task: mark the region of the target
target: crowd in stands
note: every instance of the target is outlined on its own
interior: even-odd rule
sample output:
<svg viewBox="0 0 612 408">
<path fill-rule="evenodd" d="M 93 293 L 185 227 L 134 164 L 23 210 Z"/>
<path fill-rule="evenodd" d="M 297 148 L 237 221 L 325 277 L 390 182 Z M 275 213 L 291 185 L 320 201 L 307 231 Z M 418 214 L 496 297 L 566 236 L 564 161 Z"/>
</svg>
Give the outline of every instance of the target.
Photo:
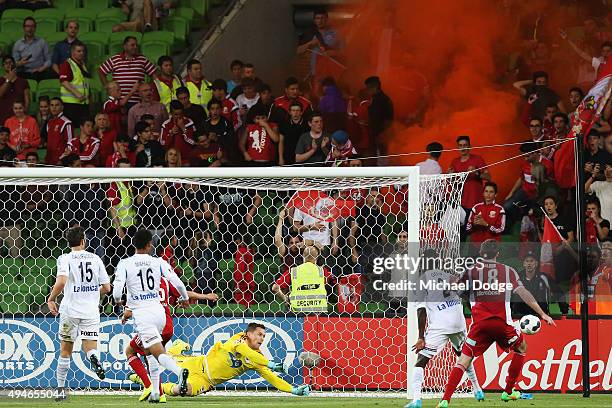
<svg viewBox="0 0 612 408">
<path fill-rule="evenodd" d="M 378 76 L 364 78 L 362 91 L 349 96 L 334 75 L 321 75 L 324 58 L 341 58 L 345 41 L 329 23 L 326 11 L 317 11 L 311 28 L 301 35 L 296 53 L 310 55 L 308 81 L 289 76 L 279 96 L 258 75 L 254 65 L 236 60 L 229 65 L 227 78 L 207 78 L 198 59 L 189 61 L 184 79 L 175 72 L 173 59 L 166 55 L 153 62 L 139 53 L 138 38 L 126 35 L 122 52 L 109 58 L 93 74 L 86 69 L 87 48 L 78 40 L 78 22 L 66 22 L 67 38 L 50 50 L 44 39 L 36 36 L 36 20 L 27 17 L 23 23 L 24 37 L 2 61 L 5 74 L 0 80 L 0 166 L 33 166 L 39 164 L 70 167 L 175 167 L 308 165 L 321 166 L 357 166 L 377 164 L 359 158 L 389 154 L 384 135 L 393 131 L 394 107 Z M 368 288 L 373 259 L 406 250 L 407 232 L 401 222 L 389 230 L 383 195 L 377 188 L 349 192 L 357 207 L 354 216 L 325 223 L 294 207 L 280 210 L 275 231 L 263 230 L 252 221 L 264 201 L 256 191 L 147 182 L 137 183 L 117 182 L 110 185 L 70 186 L 56 192 L 4 187 L 0 193 L 0 239 L 8 246 L 10 256 L 19 256 L 24 209 L 44 216 L 58 193 L 70 204 L 68 224 L 83 223 L 93 248 L 113 263 L 128 252 L 130 239 L 139 225 L 153 230 L 156 246 L 168 259 L 191 260 L 198 287 L 216 290 L 215 265 L 222 259 L 234 258 L 234 301 L 249 306 L 252 302 L 254 258 L 280 256 L 279 276 L 270 290 L 286 301 L 290 267 L 300 262 L 300 247 L 316 244 L 329 284 L 344 274 L 361 273 Z M 461 200 L 461 240 L 469 243 L 467 253 L 478 254 L 480 243 L 487 239 L 502 240 L 502 235 L 519 236 L 515 254 L 522 261 L 522 277 L 529 289 L 543 294 L 537 298 L 559 303 L 565 315 L 572 300 L 562 295 L 575 281 L 577 227 L 574 189 L 559 187 L 554 169 L 556 142 L 568 134 L 571 116 L 607 61 L 612 48 L 612 30 L 592 18 L 584 22 L 588 41 L 599 40 L 600 51 L 594 55 L 585 44 L 577 44 L 563 31 L 555 41 L 566 41 L 581 69 L 576 86 L 562 92 L 551 88 L 549 75 L 535 57 L 547 54 L 550 43 L 531 43 L 517 65 L 514 88 L 522 100 L 516 119 L 525 125 L 525 143 L 521 144 L 516 174 L 505 176 L 516 180 L 506 197 L 498 197 L 498 185 L 486 168 L 487 158 L 470 152 L 472 144 L 482 144 L 481 136 L 457 135 L 456 146 L 444 146 L 434 141 L 427 144 L 428 158 L 418 164 L 422 174 L 469 172 Z M 592 290 L 612 293 L 610 222 L 612 215 L 612 104 L 606 105 L 601 118 L 589 133 L 585 158 L 587 242 L 599 249 L 599 260 L 591 264 Z M 130 19 L 116 30 L 152 31 L 173 2 L 167 1 L 118 1 Z M 564 240 L 554 248 L 554 273 L 542 271 L 536 243 L 541 242 L 545 216 L 550 219 Z M 27 79 L 39 80 L 59 77 L 60 97 L 39 97 L 35 116 L 28 115 L 32 105 Z M 444 240 L 444 231 L 436 225 L 444 212 L 434 208 L 421 229 L 422 239 Z M 98 74 L 108 96 L 98 110 L 92 102 L 88 84 Z M 278 254 L 251 245 L 246 236 L 273 235 Z M 459 149 L 447 170 L 438 161 L 446 148 Z M 365 290 L 371 300 L 380 300 L 371 288 Z M 100 225 L 111 214 L 108 232 Z M 27 202 L 19 195 L 28 193 L 32 198 Z M 520 304 L 514 312 L 526 313 Z M 334 191 L 334 198 L 347 193 Z M 612 313 L 602 307 L 597 313 Z M 159 228 L 171 224 L 172 231 Z M 3 7 L 15 2 L 0 2 Z"/>
</svg>

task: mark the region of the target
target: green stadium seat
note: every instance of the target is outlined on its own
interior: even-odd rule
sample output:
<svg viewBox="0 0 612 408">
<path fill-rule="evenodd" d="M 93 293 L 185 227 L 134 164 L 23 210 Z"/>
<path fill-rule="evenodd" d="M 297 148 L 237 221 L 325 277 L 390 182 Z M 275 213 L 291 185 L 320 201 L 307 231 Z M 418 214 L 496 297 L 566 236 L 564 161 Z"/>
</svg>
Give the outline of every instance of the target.
<svg viewBox="0 0 612 408">
<path fill-rule="evenodd" d="M 108 0 L 82 0 L 82 7 L 85 9 L 93 11 L 96 13 L 100 11 L 106 10 L 109 6 L 110 5 Z"/>
<path fill-rule="evenodd" d="M 80 0 L 53 0 L 53 4 L 54 8 L 62 10 L 70 10 L 78 8 L 80 5 Z"/>
<path fill-rule="evenodd" d="M 90 32 L 78 37 L 81 41 L 87 45 L 88 58 L 94 58 L 102 56 L 107 55 L 107 47 L 109 40 L 109 34 L 104 32 Z"/>
<path fill-rule="evenodd" d="M 195 12 L 193 8 L 189 7 L 178 7 L 176 8 L 171 10 L 170 13 L 169 17 L 167 17 L 164 21 L 168 19 L 168 18 L 177 17 L 181 17 L 187 20 L 188 28 L 188 32 L 191 31 L 191 24 L 195 17 Z"/>
<path fill-rule="evenodd" d="M 209 4 L 209 0 L 190 0 L 186 3 L 195 11 L 195 18 L 196 19 L 192 20 L 195 27 L 202 27 L 205 25 L 208 12 Z"/>
<path fill-rule="evenodd" d="M 93 30 L 93 26 L 95 18 L 95 14 L 93 14 L 89 11 L 85 9 L 72 9 L 67 12 L 65 16 L 65 21 L 70 20 L 76 20 L 79 24 L 79 33 L 81 34 L 89 32 Z"/>
<path fill-rule="evenodd" d="M 136 37 L 140 45 L 142 38 L 142 34 L 138 32 L 128 31 L 124 31 L 122 32 L 110 33 L 109 44 L 109 53 L 112 55 L 119 53 L 123 50 L 123 44 L 124 40 L 127 36 L 131 36 Z"/>
<path fill-rule="evenodd" d="M 170 54 L 170 46 L 166 42 L 154 41 L 143 42 L 143 43 L 140 47 L 141 53 L 145 56 L 152 62 L 156 64 L 159 57 Z"/>
<path fill-rule="evenodd" d="M 7 36 L 3 35 L 0 35 L 0 52 L 4 54 L 11 54 L 12 52 L 13 41 Z M 3 70 L 1 75 L 5 74 Z"/>
<path fill-rule="evenodd" d="M 20 20 L 23 24 L 23 20 L 27 17 L 32 17 L 34 16 L 34 12 L 30 10 L 24 9 L 6 9 L 2 14 L 1 18 L 2 20 L 7 19 L 11 19 Z"/>
<path fill-rule="evenodd" d="M 28 82 L 30 98 L 30 105 L 28 111 L 29 114 L 37 113 L 38 107 L 36 103 L 35 104 L 36 99 L 38 84 L 39 83 L 35 80 L 29 79 L 26 81 Z"/>
<path fill-rule="evenodd" d="M 62 21 L 51 17 L 44 17 L 36 20 L 37 24 L 36 35 L 40 36 L 44 38 L 47 33 L 61 31 L 62 27 Z"/>
<path fill-rule="evenodd" d="M 4 33 L 19 33 L 20 36 L 23 36 L 23 20 L 19 19 L 14 19 L 10 18 L 8 19 L 2 19 L 0 22 L 0 31 Z"/>
<path fill-rule="evenodd" d="M 58 79 L 46 79 L 48 80 L 43 80 L 39 82 L 37 90 L 37 100 L 43 95 L 51 97 L 60 97 L 60 84 Z"/>
<path fill-rule="evenodd" d="M 54 18 L 60 21 L 63 21 L 66 10 L 54 8 L 46 8 L 44 9 L 40 9 L 35 11 L 34 13 L 34 17 L 38 23 L 39 18 Z"/>
<path fill-rule="evenodd" d="M 189 22 L 186 18 L 179 16 L 168 16 L 162 23 L 162 27 L 165 31 L 174 33 L 175 46 L 182 48 L 186 46 L 188 37 L 190 31 Z"/>
<path fill-rule="evenodd" d="M 104 33 L 112 33 L 112 28 L 119 23 L 123 22 L 123 20 L 119 18 L 111 16 L 102 16 L 104 17 L 97 16 L 95 23 L 95 28 L 97 32 Z"/>
<path fill-rule="evenodd" d="M 169 31 L 153 31 L 145 33 L 142 37 L 141 43 L 143 44 L 149 42 L 162 42 L 168 44 L 170 47 L 174 42 L 174 33 Z"/>
<path fill-rule="evenodd" d="M 118 19 L 122 22 L 126 21 L 127 19 L 127 15 L 122 12 L 119 8 L 116 8 L 112 7 L 114 8 L 109 8 L 105 10 L 103 10 L 97 13 L 97 18 L 109 17 L 113 17 Z"/>
<path fill-rule="evenodd" d="M 66 37 L 66 33 L 64 32 L 55 32 L 46 34 L 45 39 L 49 45 L 50 51 L 53 46 L 59 42 L 63 41 Z"/>
</svg>

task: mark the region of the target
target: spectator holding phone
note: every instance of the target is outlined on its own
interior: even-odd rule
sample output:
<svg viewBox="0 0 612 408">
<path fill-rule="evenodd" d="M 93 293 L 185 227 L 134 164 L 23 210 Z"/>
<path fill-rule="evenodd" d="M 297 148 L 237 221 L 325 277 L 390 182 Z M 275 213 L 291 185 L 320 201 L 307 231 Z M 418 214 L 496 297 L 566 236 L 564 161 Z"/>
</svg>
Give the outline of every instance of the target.
<svg viewBox="0 0 612 408">
<path fill-rule="evenodd" d="M 2 63 L 5 74 L 0 77 L 0 124 L 3 124 L 6 119 L 13 115 L 13 103 L 17 100 L 23 100 L 27 111 L 29 104 L 29 86 L 27 81 L 17 76 L 16 66 L 15 61 L 12 56 L 8 55 L 3 57 Z"/>
<path fill-rule="evenodd" d="M 43 38 L 35 37 L 36 27 L 36 22 L 33 17 L 26 17 L 23 23 L 24 37 L 16 41 L 12 51 L 13 57 L 16 62 L 17 71 L 20 76 L 25 79 L 33 79 L 38 81 L 57 77 L 55 73 L 51 70 L 51 56 L 47 42 Z"/>
</svg>

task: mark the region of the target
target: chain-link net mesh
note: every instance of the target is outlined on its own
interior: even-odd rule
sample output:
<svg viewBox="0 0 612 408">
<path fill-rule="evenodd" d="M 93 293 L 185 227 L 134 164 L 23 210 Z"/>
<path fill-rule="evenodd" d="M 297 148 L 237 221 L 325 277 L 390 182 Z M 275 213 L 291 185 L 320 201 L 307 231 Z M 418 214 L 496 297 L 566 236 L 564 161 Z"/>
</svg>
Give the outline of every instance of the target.
<svg viewBox="0 0 612 408">
<path fill-rule="evenodd" d="M 409 197 L 411 188 L 406 177 L 284 178 L 276 178 L 198 179 L 194 178 L 132 179 L 0 179 L 0 306 L 3 318 L 0 322 L 0 387 L 54 387 L 56 361 L 59 349 L 58 320 L 50 314 L 45 301 L 55 281 L 57 256 L 70 250 L 63 236 L 67 228 L 78 224 L 85 229 L 87 249 L 101 256 L 112 279 L 116 262 L 134 252 L 131 240 L 138 228 L 147 228 L 153 233 L 154 254 L 168 260 L 188 289 L 201 294 L 216 293 L 219 300 L 193 300 L 187 309 L 174 308 L 174 338 L 188 342 L 191 354 L 204 354 L 215 344 L 244 329 L 248 322 L 259 321 L 266 325 L 268 334 L 261 350 L 267 357 L 292 364 L 284 378 L 292 384 L 310 383 L 317 390 L 358 391 L 398 391 L 408 389 L 408 334 L 406 292 L 378 289 L 375 281 L 392 282 L 403 277 L 394 273 L 375 274 L 373 267 L 376 259 L 408 251 L 409 244 L 435 248 L 451 257 L 459 254 L 459 206 L 464 175 L 420 176 L 420 239 L 409 235 Z M 121 310 L 106 297 L 101 300 L 101 322 L 99 346 L 108 378 L 100 382 L 87 364 L 77 341 L 67 385 L 72 388 L 140 388 L 128 379 L 129 368 L 124 352 L 135 331 L 130 323 L 121 325 Z M 290 269 L 302 264 L 304 247 L 316 246 L 317 262 L 325 276 L 325 312 L 313 313 L 291 301 L 295 287 Z M 455 359 L 449 348 L 430 362 L 424 387 L 431 392 L 441 392 Z M 253 373 L 217 386 L 220 390 L 268 389 L 270 385 Z M 297 357 L 306 350 L 321 356 L 315 368 L 302 367 Z"/>
</svg>

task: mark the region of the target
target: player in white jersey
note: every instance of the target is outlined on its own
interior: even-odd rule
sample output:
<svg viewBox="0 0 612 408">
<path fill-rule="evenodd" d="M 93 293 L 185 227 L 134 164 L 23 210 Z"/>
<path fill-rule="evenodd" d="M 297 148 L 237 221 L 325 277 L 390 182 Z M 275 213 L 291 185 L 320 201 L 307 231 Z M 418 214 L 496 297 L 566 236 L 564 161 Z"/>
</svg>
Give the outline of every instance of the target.
<svg viewBox="0 0 612 408">
<path fill-rule="evenodd" d="M 100 301 L 100 295 L 110 292 L 110 281 L 104 265 L 99 256 L 85 250 L 85 236 L 83 228 L 76 226 L 69 229 L 66 234 L 66 238 L 71 248 L 71 252 L 60 256 L 57 261 L 57 276 L 55 284 L 48 298 L 47 303 L 51 313 L 60 316 L 58 337 L 61 343 L 56 375 L 58 390 L 56 400 L 62 400 L 66 398 L 66 393 L 64 389 L 74 343 L 79 336 L 82 341 L 82 348 L 91 364 L 93 370 L 102 381 L 105 377 L 105 373 L 100 361 L 100 357 L 97 348 L 97 342 L 100 323 L 99 305 Z M 58 309 L 55 299 L 63 290 L 64 296 Z"/>
<path fill-rule="evenodd" d="M 424 370 L 430 360 L 443 350 L 449 341 L 457 356 L 461 354 L 461 348 L 467 336 L 466 326 L 461 299 L 457 293 L 446 289 L 444 285 L 453 282 L 453 275 L 440 269 L 432 269 L 438 257 L 436 252 L 430 249 L 425 251 L 423 258 L 423 272 L 417 282 L 417 309 L 419 337 L 412 350 L 419 354 L 413 371 L 412 381 L 413 401 L 405 406 L 405 408 L 422 408 L 421 400 L 422 384 L 424 380 Z M 473 364 L 465 371 L 472 384 L 474 395 L 477 401 L 484 401 L 484 394 L 478 382 Z"/>
<path fill-rule="evenodd" d="M 160 365 L 177 375 L 179 379 L 179 387 L 180 395 L 184 396 L 187 391 L 188 370 L 179 366 L 172 357 L 166 354 L 162 341 L 161 333 L 166 323 L 166 314 L 159 295 L 161 276 L 165 277 L 180 292 L 179 305 L 187 307 L 189 298 L 185 286 L 175 273 L 170 265 L 163 259 L 150 256 L 152 248 L 152 234 L 147 230 L 141 229 L 134 235 L 134 244 L 136 248 L 136 254 L 120 261 L 116 269 L 113 291 L 113 298 L 117 304 L 122 303 L 123 289 L 127 286 L 127 307 L 131 309 L 136 331 L 141 340 L 146 353 L 152 387 L 148 402 L 159 402 Z"/>
</svg>

